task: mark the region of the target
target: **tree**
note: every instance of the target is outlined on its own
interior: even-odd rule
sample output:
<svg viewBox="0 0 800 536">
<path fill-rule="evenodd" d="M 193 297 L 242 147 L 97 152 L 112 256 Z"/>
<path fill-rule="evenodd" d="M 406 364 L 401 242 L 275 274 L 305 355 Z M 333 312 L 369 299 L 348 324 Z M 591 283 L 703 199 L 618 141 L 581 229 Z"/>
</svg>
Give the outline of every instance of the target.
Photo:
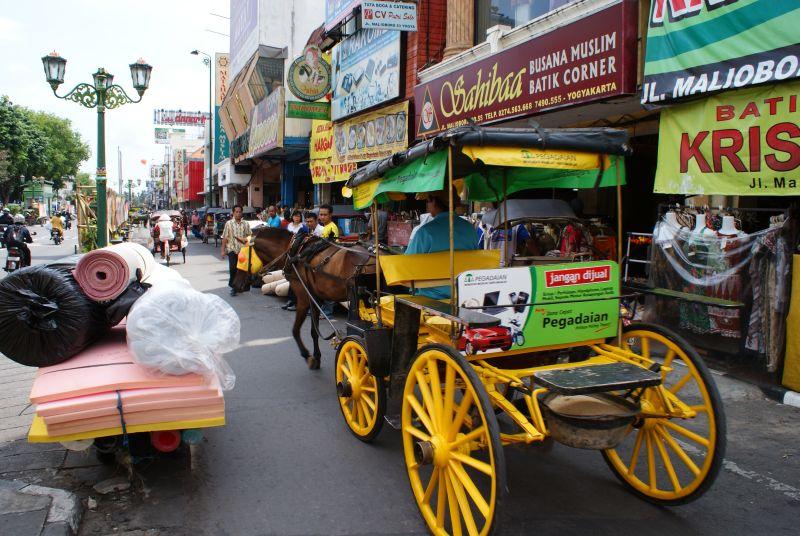
<svg viewBox="0 0 800 536">
<path fill-rule="evenodd" d="M 79 133 L 73 130 L 71 126 L 71 121 L 43 112 L 28 112 L 31 122 L 41 131 L 47 141 L 42 164 L 42 169 L 39 174 L 53 181 L 53 188 L 57 190 L 64 187 L 63 178 L 67 176 L 77 175 L 80 164 L 90 157 L 90 151 L 88 146 L 82 139 Z"/>
</svg>

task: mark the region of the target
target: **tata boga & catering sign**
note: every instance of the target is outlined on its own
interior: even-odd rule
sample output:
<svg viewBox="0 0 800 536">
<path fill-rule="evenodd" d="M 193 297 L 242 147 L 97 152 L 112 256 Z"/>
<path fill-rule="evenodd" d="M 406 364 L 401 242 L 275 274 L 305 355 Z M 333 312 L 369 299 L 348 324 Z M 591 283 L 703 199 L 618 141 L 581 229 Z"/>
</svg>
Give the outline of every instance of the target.
<svg viewBox="0 0 800 536">
<path fill-rule="evenodd" d="M 362 28 L 371 28 L 402 31 L 409 31 L 413 32 L 417 31 L 417 11 L 415 3 L 388 1 L 368 1 L 366 0 L 362 2 Z"/>
<path fill-rule="evenodd" d="M 487 124 L 557 108 L 604 99 L 618 95 L 635 93 L 636 71 L 637 7 L 636 1 L 624 0 L 619 3 L 574 22 L 480 60 L 464 68 L 416 86 L 414 92 L 416 133 L 419 138 L 473 121 Z"/>
</svg>

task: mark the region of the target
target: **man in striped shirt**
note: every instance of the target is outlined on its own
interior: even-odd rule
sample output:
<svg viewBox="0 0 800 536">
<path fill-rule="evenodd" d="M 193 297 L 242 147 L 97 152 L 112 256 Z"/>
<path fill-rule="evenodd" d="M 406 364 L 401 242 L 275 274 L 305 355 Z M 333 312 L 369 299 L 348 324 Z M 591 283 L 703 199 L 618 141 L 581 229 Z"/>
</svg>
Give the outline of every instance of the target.
<svg viewBox="0 0 800 536">
<path fill-rule="evenodd" d="M 242 219 L 243 213 L 243 207 L 239 205 L 233 206 L 233 218 L 226 222 L 222 235 L 221 256 L 223 260 L 227 256 L 229 264 L 229 278 L 228 285 L 231 289 L 230 292 L 231 296 L 235 296 L 236 292 L 232 285 L 237 268 L 238 255 L 243 245 L 247 244 L 252 232 L 249 224 Z"/>
</svg>

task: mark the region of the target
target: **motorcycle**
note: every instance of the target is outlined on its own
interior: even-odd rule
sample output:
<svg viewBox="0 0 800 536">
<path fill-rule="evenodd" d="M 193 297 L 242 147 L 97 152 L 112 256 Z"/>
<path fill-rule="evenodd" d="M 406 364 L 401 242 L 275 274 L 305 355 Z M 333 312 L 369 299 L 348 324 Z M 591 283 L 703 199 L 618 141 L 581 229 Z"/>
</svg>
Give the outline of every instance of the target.
<svg viewBox="0 0 800 536">
<path fill-rule="evenodd" d="M 23 257 L 23 253 L 22 249 L 16 246 L 10 246 L 8 249 L 6 263 L 4 269 L 6 272 L 10 273 L 15 271 L 21 267 Z"/>
<path fill-rule="evenodd" d="M 50 237 L 53 241 L 55 245 L 59 245 L 62 241 L 63 240 L 62 235 L 57 229 L 51 229 L 51 235 Z"/>
<path fill-rule="evenodd" d="M 8 226 L 7 224 L 0 224 L 0 249 L 5 247 L 5 243 L 4 238 L 5 232 Z"/>
</svg>

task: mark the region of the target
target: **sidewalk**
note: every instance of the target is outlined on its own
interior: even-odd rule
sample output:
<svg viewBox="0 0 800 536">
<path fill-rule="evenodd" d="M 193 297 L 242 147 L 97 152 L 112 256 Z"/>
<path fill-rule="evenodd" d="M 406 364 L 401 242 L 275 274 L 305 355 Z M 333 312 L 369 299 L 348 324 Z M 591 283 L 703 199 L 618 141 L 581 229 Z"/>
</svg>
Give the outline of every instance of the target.
<svg viewBox="0 0 800 536">
<path fill-rule="evenodd" d="M 0 447 L 12 441 L 25 437 L 32 420 L 34 409 L 30 406 L 28 397 L 33 380 L 36 374 L 37 368 L 20 365 L 6 358 L 0 354 Z"/>
</svg>

